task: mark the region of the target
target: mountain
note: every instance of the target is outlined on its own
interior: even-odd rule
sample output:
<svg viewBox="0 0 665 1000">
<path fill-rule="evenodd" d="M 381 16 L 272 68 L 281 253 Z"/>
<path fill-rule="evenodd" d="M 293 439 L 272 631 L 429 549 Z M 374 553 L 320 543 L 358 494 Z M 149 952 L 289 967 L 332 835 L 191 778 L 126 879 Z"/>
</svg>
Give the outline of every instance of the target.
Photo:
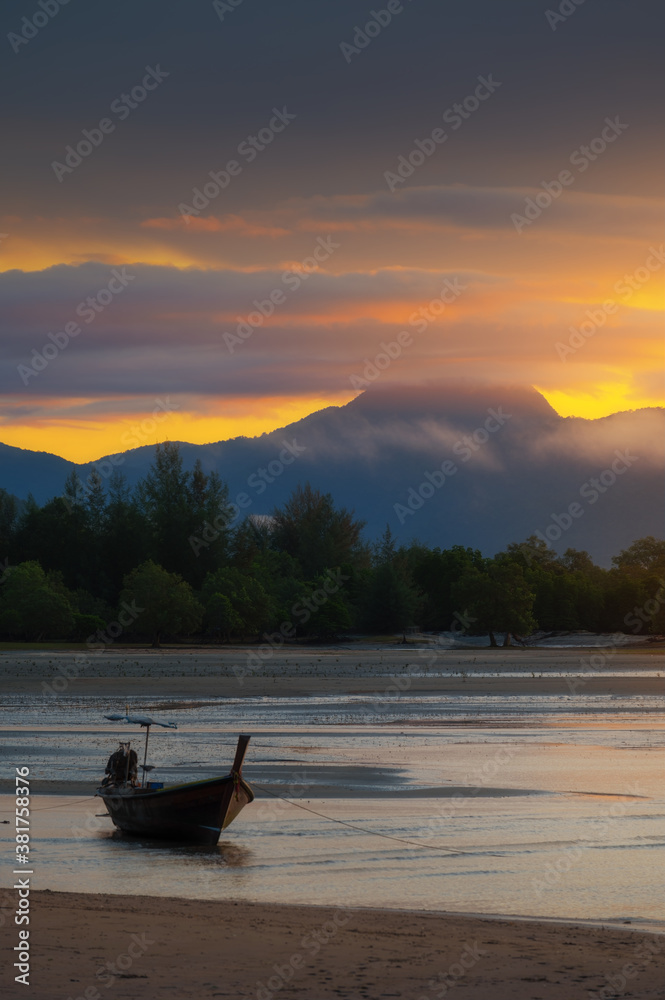
<svg viewBox="0 0 665 1000">
<path fill-rule="evenodd" d="M 254 438 L 241 438 L 205 445 L 180 444 L 182 456 L 189 469 L 198 457 L 206 471 L 219 471 L 240 514 L 266 514 L 285 500 L 298 482 L 310 481 L 314 487 L 332 493 L 337 504 L 350 507 L 367 522 L 366 537 L 375 539 L 388 524 L 400 541 L 416 538 L 427 544 L 448 547 L 456 543 L 480 548 L 487 556 L 538 531 L 561 553 L 568 547 L 586 549 L 601 565 L 641 535 L 663 536 L 663 464 L 665 411 L 655 408 L 624 412 L 596 420 L 560 417 L 537 391 L 520 387 L 445 385 L 403 387 L 374 385 L 345 406 L 326 408 L 282 429 Z M 78 467 L 56 456 L 0 445 L 1 486 L 23 499 L 30 491 L 40 503 L 61 493 L 66 475 L 75 467 L 83 480 L 95 466 L 106 479 L 117 466 L 132 484 L 144 476 L 154 458 L 154 446 L 139 448 Z"/>
</svg>

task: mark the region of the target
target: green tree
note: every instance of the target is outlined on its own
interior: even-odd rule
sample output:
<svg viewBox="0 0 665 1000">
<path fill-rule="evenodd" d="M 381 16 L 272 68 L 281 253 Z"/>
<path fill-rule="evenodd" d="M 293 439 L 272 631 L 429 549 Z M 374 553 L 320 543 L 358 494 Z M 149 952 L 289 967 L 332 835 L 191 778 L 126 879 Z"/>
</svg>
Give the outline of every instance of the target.
<svg viewBox="0 0 665 1000">
<path fill-rule="evenodd" d="M 401 631 L 409 625 L 414 624 L 414 617 L 419 597 L 407 580 L 391 560 L 380 565 L 373 571 L 368 586 L 364 612 L 364 625 L 369 631 L 379 633 L 392 633 Z"/>
<path fill-rule="evenodd" d="M 18 512 L 18 503 L 16 497 L 0 487 L 0 576 L 6 563 L 4 561 L 9 559 L 9 555 L 18 526 L 19 517 Z"/>
<path fill-rule="evenodd" d="M 205 605 L 204 619 L 208 628 L 218 633 L 224 642 L 230 642 L 233 634 L 240 634 L 243 627 L 243 621 L 235 609 L 229 597 L 219 592 L 216 592 L 210 595 Z"/>
<path fill-rule="evenodd" d="M 535 595 L 525 580 L 522 568 L 510 559 L 498 557 L 487 561 L 484 569 L 472 568 L 461 577 L 454 590 L 459 606 L 464 608 L 464 614 L 474 621 L 473 633 L 488 631 L 491 646 L 496 646 L 495 631 L 505 632 L 508 645 L 511 634 L 523 635 L 532 632 L 537 624 L 533 614 Z"/>
<path fill-rule="evenodd" d="M 634 541 L 626 550 L 622 550 L 619 555 L 612 558 L 612 563 L 617 569 L 630 575 L 653 574 L 662 574 L 665 570 L 665 541 L 650 535 Z"/>
<path fill-rule="evenodd" d="M 95 567 L 98 563 L 95 554 L 98 541 L 90 529 L 89 514 L 80 492 L 82 488 L 76 472 L 72 472 L 67 478 L 62 496 L 52 499 L 40 508 L 35 502 L 27 504 L 20 520 L 16 540 L 22 561 L 38 561 L 45 571 L 56 570 L 62 573 L 67 587 L 74 590 L 82 587 L 98 595 L 103 590 Z"/>
<path fill-rule="evenodd" d="M 537 569 L 550 573 L 556 571 L 558 560 L 557 553 L 543 540 L 533 533 L 522 543 L 511 543 L 507 546 L 506 555 L 524 568 L 532 570 Z"/>
<path fill-rule="evenodd" d="M 146 560 L 150 544 L 151 528 L 146 517 L 142 513 L 136 500 L 133 496 L 125 475 L 115 468 L 109 480 L 102 543 L 102 556 L 109 589 L 106 598 L 115 604 L 121 590 L 125 576 L 136 566 Z"/>
<path fill-rule="evenodd" d="M 662 634 L 665 628 L 665 542 L 652 536 L 647 536 L 636 541 L 612 560 L 613 568 L 608 575 L 606 606 L 611 627 L 637 635 L 641 633 Z"/>
<path fill-rule="evenodd" d="M 177 574 L 168 572 L 162 567 L 149 560 L 130 572 L 125 579 L 121 600 L 137 607 L 138 615 L 131 631 L 152 637 L 153 647 L 158 648 L 162 634 L 187 635 L 199 628 L 204 610 L 193 595 L 191 586 Z"/>
<path fill-rule="evenodd" d="M 150 555 L 169 572 L 181 571 L 188 558 L 187 548 L 191 525 L 188 504 L 188 492 L 189 474 L 183 469 L 183 461 L 177 444 L 167 442 L 156 446 L 154 463 L 143 480 L 137 485 L 136 495 L 140 510 L 144 516 L 151 532 Z"/>
<path fill-rule="evenodd" d="M 346 563 L 356 563 L 366 557 L 366 550 L 360 541 L 364 522 L 354 519 L 353 511 L 335 508 L 332 496 L 313 489 L 308 481 L 304 487 L 298 486 L 283 506 L 273 511 L 274 526 L 272 532 L 272 540 L 275 547 L 286 552 L 298 561 L 305 579 L 312 579 L 329 569 L 341 566 Z"/>
<path fill-rule="evenodd" d="M 59 639 L 68 637 L 72 630 L 74 622 L 74 611 L 66 593 L 58 582 L 51 583 L 38 561 L 28 561 L 10 569 L 2 589 L 0 608 L 0 634 L 10 637 L 36 641 L 44 639 Z"/>
<path fill-rule="evenodd" d="M 259 582 L 270 600 L 271 614 L 271 628 L 279 627 L 280 623 L 291 619 L 293 615 L 293 608 L 301 596 L 304 584 L 298 562 L 287 553 L 267 547 L 255 550 L 254 560 L 250 563 L 245 563 L 242 573 L 244 577 L 252 577 Z"/>
<path fill-rule="evenodd" d="M 267 553 L 277 550 L 271 549 L 272 518 L 267 516 L 260 518 L 256 517 L 247 517 L 231 532 L 229 540 L 229 556 L 231 564 L 236 568 L 247 574 L 251 573 L 256 562 L 265 558 Z"/>
<path fill-rule="evenodd" d="M 198 459 L 191 473 L 184 469 L 182 457 L 177 443 L 167 442 L 156 447 L 154 464 L 137 488 L 136 495 L 139 507 L 147 522 L 151 534 L 150 555 L 168 570 L 180 572 L 195 586 L 199 587 L 207 572 L 225 561 L 228 543 L 228 526 L 231 521 L 227 490 L 216 473 L 205 474 Z"/>
<path fill-rule="evenodd" d="M 447 550 L 433 549 L 414 543 L 406 551 L 411 578 L 414 586 L 421 594 L 420 606 L 418 610 L 419 622 L 424 629 L 458 631 L 461 611 L 453 594 L 453 588 L 459 578 L 468 570 L 475 566 L 480 568 L 485 564 L 480 551 L 456 545 Z"/>
<path fill-rule="evenodd" d="M 373 546 L 373 566 L 366 579 L 362 599 L 362 625 L 370 631 L 382 633 L 399 631 L 414 623 L 416 611 L 420 604 L 418 591 L 412 586 L 412 576 L 408 550 L 402 547 L 398 549 L 389 524 L 386 528 L 380 540 Z"/>
<path fill-rule="evenodd" d="M 232 630 L 242 635 L 255 635 L 268 628 L 271 623 L 274 607 L 270 597 L 259 580 L 252 576 L 247 575 L 232 567 L 226 567 L 206 575 L 201 592 L 201 598 L 206 610 L 206 621 L 213 628 L 214 613 L 219 609 L 219 595 L 224 596 L 229 602 L 234 613 Z"/>
<path fill-rule="evenodd" d="M 88 512 L 88 523 L 91 531 L 100 538 L 105 528 L 107 498 L 103 478 L 94 468 L 88 477 L 85 502 Z"/>
<path fill-rule="evenodd" d="M 592 575 L 598 569 L 593 562 L 589 554 L 585 551 L 568 548 L 565 552 L 560 561 L 564 568 L 571 573 L 578 573 L 586 575 Z"/>
<path fill-rule="evenodd" d="M 304 627 L 304 631 L 321 639 L 328 640 L 346 632 L 350 629 L 352 622 L 351 614 L 346 595 L 343 589 L 330 593 L 325 589 L 325 584 L 329 583 L 329 578 L 321 576 L 312 582 L 312 593 L 322 592 L 327 594 L 327 599 L 316 607 Z"/>
<path fill-rule="evenodd" d="M 216 472 L 204 473 L 201 460 L 197 459 L 189 480 L 187 493 L 190 518 L 190 535 L 188 539 L 189 550 L 187 554 L 187 562 L 183 570 L 194 586 L 200 586 L 207 573 L 228 562 L 232 515 L 228 497 L 228 489 Z M 195 542 L 194 538 L 200 538 L 205 545 Z"/>
</svg>

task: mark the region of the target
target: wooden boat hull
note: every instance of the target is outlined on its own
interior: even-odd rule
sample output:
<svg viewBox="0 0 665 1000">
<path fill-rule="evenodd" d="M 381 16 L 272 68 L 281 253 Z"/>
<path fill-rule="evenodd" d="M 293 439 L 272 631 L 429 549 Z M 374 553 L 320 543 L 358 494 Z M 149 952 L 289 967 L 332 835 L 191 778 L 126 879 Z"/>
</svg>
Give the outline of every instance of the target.
<svg viewBox="0 0 665 1000">
<path fill-rule="evenodd" d="M 253 789 L 240 777 L 231 773 L 227 776 L 158 789 L 122 788 L 103 788 L 98 791 L 115 826 L 126 833 L 148 837 L 207 845 L 217 845 L 220 834 L 254 798 Z"/>
</svg>

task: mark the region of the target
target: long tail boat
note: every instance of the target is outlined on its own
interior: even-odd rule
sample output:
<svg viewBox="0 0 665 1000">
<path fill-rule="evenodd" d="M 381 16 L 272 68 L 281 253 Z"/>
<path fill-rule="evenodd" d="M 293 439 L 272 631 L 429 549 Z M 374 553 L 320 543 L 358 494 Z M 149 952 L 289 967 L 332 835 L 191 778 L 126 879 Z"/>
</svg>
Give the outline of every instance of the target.
<svg viewBox="0 0 665 1000">
<path fill-rule="evenodd" d="M 242 777 L 242 765 L 250 739 L 250 735 L 239 735 L 235 757 L 229 775 L 176 785 L 164 786 L 146 780 L 151 767 L 146 764 L 150 726 L 154 724 L 176 728 L 173 724 L 160 723 L 146 717 L 105 716 L 115 721 L 120 719 L 139 724 L 147 729 L 142 778 L 139 784 L 136 779 L 135 751 L 131 751 L 130 744 L 121 744 L 122 749 L 112 756 L 107 767 L 110 776 L 95 794 L 101 798 L 114 825 L 123 832 L 140 836 L 213 846 L 218 842 L 222 830 L 226 829 L 246 805 L 254 800 L 254 793 Z M 126 765 L 118 768 L 119 756 L 126 761 Z"/>
</svg>

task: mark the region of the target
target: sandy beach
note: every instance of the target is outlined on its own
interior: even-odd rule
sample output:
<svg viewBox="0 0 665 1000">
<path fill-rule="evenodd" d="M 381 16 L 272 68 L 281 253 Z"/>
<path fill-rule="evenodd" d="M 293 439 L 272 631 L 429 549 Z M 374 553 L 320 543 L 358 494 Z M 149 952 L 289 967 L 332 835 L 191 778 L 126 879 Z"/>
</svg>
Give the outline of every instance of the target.
<svg viewBox="0 0 665 1000">
<path fill-rule="evenodd" d="M 564 720 L 554 748 L 540 720 L 540 747 L 528 741 L 514 752 L 515 764 L 464 805 L 465 767 L 481 767 L 488 758 L 485 732 L 503 741 L 501 719 L 473 710 L 470 718 L 431 721 L 417 710 L 398 725 L 376 711 L 369 727 L 384 748 L 375 759 L 360 741 L 362 727 L 314 725 L 305 714 L 301 749 L 297 725 L 257 732 L 248 768 L 278 791 L 303 760 L 315 794 L 328 796 L 323 810 L 380 831 L 416 831 L 437 814 L 436 795 L 455 804 L 444 809 L 455 825 L 436 827 L 433 843 L 461 842 L 467 854 L 453 859 L 401 848 L 361 833 L 340 835 L 321 819 L 280 803 L 271 814 L 264 800 L 243 818 L 220 856 L 182 858 L 153 851 L 144 857 L 107 837 L 103 821 L 89 821 L 97 806 L 74 803 L 72 816 L 38 797 L 40 792 L 89 794 L 90 783 L 35 779 L 34 794 L 37 866 L 30 888 L 30 989 L 12 979 L 19 928 L 14 924 L 11 887 L 2 891 L 3 996 L 77 1000 L 174 997 L 324 1000 L 345 998 L 433 1000 L 453 995 L 470 1000 L 562 1000 L 625 997 L 648 1000 L 662 997 L 664 936 L 616 917 L 610 922 L 476 916 L 472 913 L 548 913 L 533 907 L 532 877 L 567 849 L 556 847 L 558 817 L 566 817 L 564 836 L 581 837 L 614 802 L 633 751 L 616 743 L 614 771 L 590 785 L 590 769 L 574 785 L 574 762 L 561 741 L 575 733 L 576 677 L 584 697 L 635 699 L 636 715 L 623 722 L 635 743 L 641 701 L 663 694 L 661 649 L 452 650 L 428 666 L 416 649 L 306 649 L 274 651 L 258 669 L 244 674 L 250 650 L 124 650 L 90 657 L 83 665 L 78 652 L 0 653 L 0 692 L 13 707 L 5 723 L 53 704 L 49 725 L 81 712 L 86 699 L 140 699 L 141 710 L 202 720 L 203 729 L 221 708 L 206 699 L 244 699 L 245 713 L 263 697 L 312 701 L 324 696 L 383 696 L 390 691 L 450 697 L 455 704 L 469 695 L 476 706 L 499 696 L 519 696 L 539 705 L 572 698 Z M 396 827 L 390 826 L 390 764 L 403 762 L 405 730 L 419 743 L 446 724 L 446 765 L 438 784 L 411 785 Z M 620 828 L 610 828 L 608 846 L 626 843 L 628 822 L 643 824 L 650 785 L 641 771 L 645 789 L 619 800 Z M 608 862 L 590 846 L 560 885 L 594 887 Z M 494 906 L 454 904 L 453 886 L 485 884 L 490 869 L 501 892 Z M 485 852 L 478 815 L 509 824 L 503 860 Z M 415 900 L 411 869 L 424 888 L 436 872 L 441 900 L 425 909 Z M 346 908 L 340 878 L 348 888 L 360 880 L 361 866 L 368 894 Z M 265 883 L 269 867 L 274 885 L 285 889 L 259 902 L 256 887 Z M 390 909 L 371 879 L 393 877 Z M 525 908 L 500 909 L 512 881 Z M 532 738 L 515 734 L 516 721 L 506 715 L 507 740 Z M 319 892 L 310 898 L 296 894 L 311 880 Z M 624 876 L 626 906 L 637 868 Z M 456 743 L 471 725 L 478 743 Z M 228 888 L 219 898 L 204 898 L 218 882 Z M 540 838 L 554 843 L 532 863 Z M 74 836 L 71 826 L 88 817 L 88 827 Z M 367 798 L 367 781 L 386 788 Z M 592 768 L 596 736 L 584 752 Z M 602 713 L 583 725 L 605 727 Z M 610 794 L 608 800 L 585 794 L 588 788 Z M 518 852 L 514 830 L 528 838 Z M 543 794 L 566 795 L 560 806 Z M 566 901 L 558 913 L 578 915 Z M 313 744 L 322 746 L 321 773 Z M 192 896 L 181 879 L 190 871 Z M 336 781 L 346 801 L 334 800 Z M 650 830 L 641 826 L 634 828 L 638 840 Z M 12 886 L 7 865 L 1 884 Z M 600 775 L 612 757 L 601 757 Z M 63 891 L 88 886 L 93 892 Z"/>
<path fill-rule="evenodd" d="M 31 955 L 30 990 L 17 983 L 2 992 L 6 997 L 73 998 L 227 998 L 338 1000 L 394 998 L 436 1000 L 456 988 L 465 1000 L 571 1000 L 575 998 L 627 996 L 639 1000 L 662 998 L 664 937 L 593 926 L 374 910 L 292 906 L 35 892 L 31 899 L 30 947 Z M 6 963 L 17 930 L 2 944 Z"/>
</svg>

